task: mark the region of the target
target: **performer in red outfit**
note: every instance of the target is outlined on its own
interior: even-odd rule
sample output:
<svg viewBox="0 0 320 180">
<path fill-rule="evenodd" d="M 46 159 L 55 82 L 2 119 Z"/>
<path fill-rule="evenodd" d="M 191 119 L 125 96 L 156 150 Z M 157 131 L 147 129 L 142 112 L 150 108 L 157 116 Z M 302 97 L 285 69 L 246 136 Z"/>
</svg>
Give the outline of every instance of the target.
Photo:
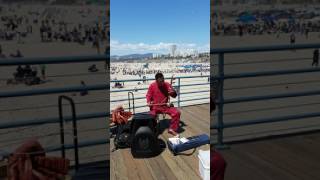
<svg viewBox="0 0 320 180">
<path fill-rule="evenodd" d="M 222 155 L 218 152 L 212 147 L 211 150 L 210 167 L 210 179 L 213 180 L 224 180 L 224 177 L 226 166 L 227 165 Z"/>
<path fill-rule="evenodd" d="M 224 180 L 224 176 L 227 164 L 225 160 L 221 154 L 214 149 L 213 145 L 211 145 L 210 152 L 210 179 L 213 180 Z M 212 116 L 215 109 L 215 103 L 214 105 L 215 97 L 215 93 L 217 93 L 213 91 L 213 87 L 211 85 L 210 107 L 210 112 Z"/>
<path fill-rule="evenodd" d="M 156 115 L 162 113 L 163 113 L 167 114 L 171 116 L 171 120 L 170 125 L 168 132 L 169 133 L 175 136 L 179 134 L 177 133 L 180 119 L 180 112 L 177 108 L 168 106 L 167 102 L 168 103 L 170 96 L 174 98 L 178 95 L 177 94 L 170 83 L 164 81 L 164 77 L 162 73 L 157 73 L 155 76 L 156 81 L 151 84 L 150 84 L 146 97 L 148 105 L 150 108 L 150 112 L 152 115 Z"/>
</svg>

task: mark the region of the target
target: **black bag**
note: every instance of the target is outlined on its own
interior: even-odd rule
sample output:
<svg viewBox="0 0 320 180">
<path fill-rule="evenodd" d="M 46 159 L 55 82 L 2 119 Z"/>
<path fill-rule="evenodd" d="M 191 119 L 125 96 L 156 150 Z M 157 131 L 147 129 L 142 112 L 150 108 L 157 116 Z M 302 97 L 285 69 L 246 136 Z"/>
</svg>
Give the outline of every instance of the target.
<svg viewBox="0 0 320 180">
<path fill-rule="evenodd" d="M 115 149 L 123 148 L 127 148 L 130 147 L 131 143 L 131 123 L 129 122 L 126 124 L 118 124 L 116 128 L 116 135 L 114 139 L 114 143 Z"/>
</svg>

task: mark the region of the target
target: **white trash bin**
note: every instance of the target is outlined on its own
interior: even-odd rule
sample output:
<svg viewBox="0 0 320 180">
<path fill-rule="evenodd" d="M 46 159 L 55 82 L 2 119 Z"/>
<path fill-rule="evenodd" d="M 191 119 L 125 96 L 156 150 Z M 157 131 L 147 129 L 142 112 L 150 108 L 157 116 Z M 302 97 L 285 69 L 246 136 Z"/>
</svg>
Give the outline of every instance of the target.
<svg viewBox="0 0 320 180">
<path fill-rule="evenodd" d="M 201 176 L 203 180 L 210 180 L 210 150 L 207 151 L 199 150 L 198 154 L 199 162 L 199 171 Z"/>
</svg>

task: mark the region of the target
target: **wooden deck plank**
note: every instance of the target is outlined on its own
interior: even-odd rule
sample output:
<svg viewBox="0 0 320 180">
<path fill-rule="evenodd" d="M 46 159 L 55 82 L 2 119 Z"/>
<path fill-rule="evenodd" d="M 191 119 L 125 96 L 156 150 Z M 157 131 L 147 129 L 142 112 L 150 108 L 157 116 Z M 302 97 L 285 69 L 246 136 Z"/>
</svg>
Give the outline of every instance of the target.
<svg viewBox="0 0 320 180">
<path fill-rule="evenodd" d="M 320 162 L 320 133 L 316 133 L 314 134 L 301 135 L 251 142 L 231 145 L 231 149 L 220 151 L 223 155 L 227 162 L 226 180 L 245 179 L 257 179 L 261 180 L 268 179 L 278 180 L 285 179 L 295 180 L 306 179 L 320 179 L 319 171 L 320 167 L 319 160 Z"/>
<path fill-rule="evenodd" d="M 174 174 L 170 168 L 167 165 L 163 158 L 161 156 L 159 157 L 151 158 L 150 160 L 146 161 L 147 164 L 150 169 L 154 179 L 159 180 L 176 179 L 175 175 Z M 165 172 L 167 173 L 162 173 Z"/>
<path fill-rule="evenodd" d="M 195 151 L 192 155 L 188 156 L 182 155 L 175 156 L 166 148 L 161 154 L 156 157 L 144 159 L 137 159 L 133 158 L 130 152 L 130 149 L 121 149 L 110 153 L 111 157 L 111 169 L 121 168 L 121 170 L 117 169 L 117 172 L 111 172 L 111 179 L 118 179 L 121 172 L 124 176 L 128 176 L 127 180 L 128 179 L 145 179 L 164 180 L 168 179 L 176 180 L 201 179 L 198 170 L 199 169 L 198 165 L 199 161 L 197 155 L 199 151 Z M 187 125 L 182 128 L 186 129 L 180 134 L 183 137 L 187 137 L 201 134 L 205 133 L 209 135 L 210 133 L 210 127 L 209 104 L 203 104 L 205 105 L 190 106 L 181 108 L 181 120 Z M 166 142 L 168 138 L 173 136 L 168 134 L 165 129 L 162 134 L 158 137 Z M 206 145 L 207 146 L 202 146 L 198 149 L 208 150 L 210 146 Z M 194 150 L 189 150 L 184 153 L 190 153 Z M 168 115 L 165 119 L 171 119 Z"/>
<path fill-rule="evenodd" d="M 181 155 L 177 156 L 173 156 L 169 150 L 168 153 L 169 151 L 168 157 L 171 158 L 173 157 L 178 163 L 184 171 L 188 172 L 189 175 L 192 175 L 192 179 L 193 178 L 199 179 L 200 178 L 200 174 L 197 172 L 198 168 L 198 166 L 197 151 L 196 151 L 190 156 Z M 172 136 L 166 134 L 161 135 L 166 139 L 167 139 Z M 192 150 L 188 150 L 183 153 L 190 154 L 194 151 Z M 190 136 L 190 134 L 186 133 L 184 133 L 184 136 Z M 188 130 L 184 131 L 187 132 L 188 132 Z M 191 177 L 186 177 L 189 178 Z"/>
<path fill-rule="evenodd" d="M 112 139 L 110 144 L 110 156 L 111 161 L 110 164 L 110 176 L 113 177 L 114 177 L 114 179 L 124 180 L 128 180 L 127 172 L 123 157 L 121 156 L 120 151 L 118 151 L 112 152 L 111 149 L 112 150 L 114 146 L 113 145 L 113 139 Z"/>
</svg>

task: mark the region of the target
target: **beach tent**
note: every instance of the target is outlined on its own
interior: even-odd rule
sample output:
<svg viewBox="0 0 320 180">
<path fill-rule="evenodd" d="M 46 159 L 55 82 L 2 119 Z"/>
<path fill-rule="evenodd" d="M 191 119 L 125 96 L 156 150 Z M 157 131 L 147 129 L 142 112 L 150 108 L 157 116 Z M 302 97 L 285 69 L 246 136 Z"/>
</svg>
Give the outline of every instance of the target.
<svg viewBox="0 0 320 180">
<path fill-rule="evenodd" d="M 257 20 L 255 16 L 249 13 L 241 13 L 237 19 L 236 20 L 237 22 L 248 23 L 256 22 Z"/>
</svg>

